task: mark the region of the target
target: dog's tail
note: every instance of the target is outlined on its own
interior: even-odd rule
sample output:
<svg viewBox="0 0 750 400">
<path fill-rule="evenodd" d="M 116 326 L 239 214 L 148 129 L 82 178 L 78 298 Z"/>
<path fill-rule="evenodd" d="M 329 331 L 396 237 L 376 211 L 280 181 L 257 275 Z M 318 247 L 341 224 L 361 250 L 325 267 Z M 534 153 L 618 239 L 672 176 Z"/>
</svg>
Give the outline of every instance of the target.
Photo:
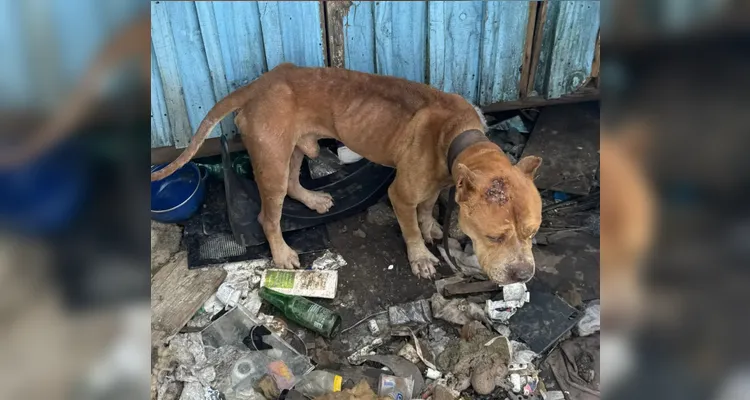
<svg viewBox="0 0 750 400">
<path fill-rule="evenodd" d="M 253 84 L 251 84 L 241 88 L 226 97 L 213 106 L 201 123 L 196 133 L 187 148 L 173 161 L 165 167 L 155 172 L 151 173 L 151 181 L 154 181 L 165 178 L 190 161 L 195 155 L 204 142 L 207 136 L 220 121 L 229 114 L 238 109 L 248 100 L 246 93 Z"/>
</svg>

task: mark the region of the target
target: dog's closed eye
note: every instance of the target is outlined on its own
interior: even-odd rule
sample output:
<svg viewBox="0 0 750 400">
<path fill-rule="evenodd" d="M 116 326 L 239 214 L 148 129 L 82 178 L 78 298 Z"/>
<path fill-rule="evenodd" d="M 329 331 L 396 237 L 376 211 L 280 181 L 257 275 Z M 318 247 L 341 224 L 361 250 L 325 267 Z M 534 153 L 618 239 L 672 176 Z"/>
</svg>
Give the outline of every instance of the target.
<svg viewBox="0 0 750 400">
<path fill-rule="evenodd" d="M 493 242 L 498 243 L 502 243 L 505 239 L 506 235 L 502 234 L 504 235 L 492 236 L 487 236 L 488 239 Z"/>
</svg>

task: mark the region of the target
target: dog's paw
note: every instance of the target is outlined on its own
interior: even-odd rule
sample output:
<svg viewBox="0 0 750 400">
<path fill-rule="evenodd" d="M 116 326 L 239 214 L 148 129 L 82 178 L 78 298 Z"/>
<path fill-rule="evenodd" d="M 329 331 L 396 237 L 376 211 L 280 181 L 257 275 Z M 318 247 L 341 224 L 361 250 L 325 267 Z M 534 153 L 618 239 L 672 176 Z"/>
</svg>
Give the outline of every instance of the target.
<svg viewBox="0 0 750 400">
<path fill-rule="evenodd" d="M 327 193 L 323 192 L 318 192 L 310 191 L 305 203 L 307 207 L 321 214 L 328 212 L 333 205 L 333 199 L 331 195 Z"/>
<path fill-rule="evenodd" d="M 273 254 L 273 261 L 276 268 L 285 269 L 292 269 L 300 267 L 300 263 L 299 258 L 297 252 L 292 249 L 288 245 L 284 244 L 283 248 L 278 252 Z"/>
<path fill-rule="evenodd" d="M 414 275 L 421 278 L 430 279 L 436 274 L 435 266 L 440 262 L 424 245 L 422 250 L 417 251 L 414 255 L 409 257 L 411 269 Z"/>
</svg>

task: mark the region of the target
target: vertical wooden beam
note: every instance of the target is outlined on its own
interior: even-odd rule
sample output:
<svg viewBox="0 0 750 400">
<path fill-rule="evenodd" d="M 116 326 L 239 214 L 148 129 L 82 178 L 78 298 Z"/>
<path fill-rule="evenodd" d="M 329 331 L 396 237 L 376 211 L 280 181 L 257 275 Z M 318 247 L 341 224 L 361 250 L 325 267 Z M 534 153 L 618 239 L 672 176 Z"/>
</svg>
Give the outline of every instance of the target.
<svg viewBox="0 0 750 400">
<path fill-rule="evenodd" d="M 599 80 L 600 66 L 600 32 L 598 32 L 595 46 L 594 57 L 592 64 L 591 73 L 591 78 L 595 80 L 596 87 L 598 88 L 600 79 Z"/>
<path fill-rule="evenodd" d="M 524 50 L 519 91 L 519 99 L 523 99 L 527 97 L 529 92 L 529 81 L 533 75 L 531 74 L 532 68 L 532 60 L 533 46 L 535 39 L 535 31 L 537 12 L 539 4 L 537 1 L 529 1 L 529 14 L 527 22 L 526 34 L 524 46 Z"/>
<path fill-rule="evenodd" d="M 345 31 L 344 20 L 347 15 L 352 4 L 351 1 L 325 1 L 326 14 L 326 26 L 327 38 L 326 42 L 329 56 L 328 65 L 332 67 L 345 68 Z"/>
<path fill-rule="evenodd" d="M 535 78 L 542 48 L 543 38 L 543 31 L 548 8 L 548 1 L 544 1 L 538 5 L 537 9 L 532 46 L 529 76 L 526 87 L 526 96 L 530 96 L 534 88 Z"/>
</svg>

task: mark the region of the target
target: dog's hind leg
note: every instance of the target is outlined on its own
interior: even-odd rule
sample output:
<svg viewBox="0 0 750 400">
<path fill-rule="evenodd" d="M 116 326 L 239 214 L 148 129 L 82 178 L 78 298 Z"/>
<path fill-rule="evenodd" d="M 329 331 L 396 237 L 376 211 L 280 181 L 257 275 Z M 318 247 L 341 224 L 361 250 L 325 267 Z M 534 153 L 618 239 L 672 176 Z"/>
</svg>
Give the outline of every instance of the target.
<svg viewBox="0 0 750 400">
<path fill-rule="evenodd" d="M 300 148 L 295 148 L 290 160 L 289 171 L 288 186 L 287 193 L 291 198 L 301 202 L 311 209 L 316 211 L 321 214 L 329 211 L 333 204 L 333 198 L 327 193 L 308 190 L 301 186 L 299 179 L 301 165 L 305 154 Z"/>
<path fill-rule="evenodd" d="M 270 247 L 274 263 L 277 268 L 293 269 L 300 266 L 298 255 L 283 239 L 280 224 L 283 202 L 287 192 L 289 173 L 289 161 L 294 150 L 293 143 L 288 143 L 281 141 L 273 141 L 253 140 L 256 138 L 271 135 L 259 135 L 243 135 L 243 141 L 250 154 L 255 180 L 259 190 L 261 199 L 261 210 L 258 218 Z"/>
</svg>

